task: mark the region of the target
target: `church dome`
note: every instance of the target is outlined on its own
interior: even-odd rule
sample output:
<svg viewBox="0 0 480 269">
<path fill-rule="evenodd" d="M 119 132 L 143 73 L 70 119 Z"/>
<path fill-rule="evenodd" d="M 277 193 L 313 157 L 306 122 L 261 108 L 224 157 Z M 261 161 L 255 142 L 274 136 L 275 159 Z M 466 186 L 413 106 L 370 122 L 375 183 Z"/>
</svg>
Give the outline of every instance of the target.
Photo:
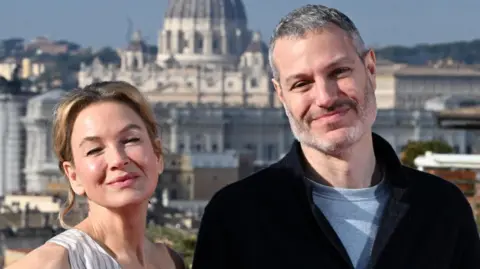
<svg viewBox="0 0 480 269">
<path fill-rule="evenodd" d="M 217 20 L 222 19 L 233 21 L 239 21 L 246 22 L 247 19 L 244 5 L 242 0 L 169 0 L 169 4 L 164 18 L 179 19 L 213 19 Z"/>
</svg>

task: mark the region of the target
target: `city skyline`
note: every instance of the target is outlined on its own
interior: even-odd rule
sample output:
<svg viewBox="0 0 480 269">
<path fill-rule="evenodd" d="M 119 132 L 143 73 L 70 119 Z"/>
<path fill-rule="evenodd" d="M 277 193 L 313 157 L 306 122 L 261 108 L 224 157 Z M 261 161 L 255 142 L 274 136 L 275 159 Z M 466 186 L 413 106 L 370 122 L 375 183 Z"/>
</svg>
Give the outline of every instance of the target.
<svg viewBox="0 0 480 269">
<path fill-rule="evenodd" d="M 127 43 L 128 18 L 132 19 L 134 28 L 142 31 L 149 44 L 157 44 L 158 32 L 162 26 L 163 17 L 168 1 L 148 0 L 136 3 L 129 1 L 116 1 L 114 5 L 106 1 L 98 2 L 91 0 L 80 2 L 67 2 L 56 0 L 35 1 L 27 0 L 21 2 L 11 1 L 3 3 L 0 12 L 0 34 L 0 39 L 19 37 L 29 40 L 39 36 L 45 36 L 53 40 L 68 40 L 86 47 L 100 48 L 105 46 L 120 47 Z M 480 10 L 480 2 L 471 0 L 456 1 L 455 6 L 447 0 L 439 0 L 434 4 L 407 0 L 400 2 L 386 3 L 379 0 L 366 0 L 359 4 L 348 0 L 328 0 L 321 3 L 341 10 L 351 17 L 360 30 L 367 44 L 375 46 L 401 45 L 412 46 L 421 43 L 440 43 L 458 41 L 469 41 L 480 37 L 480 29 L 474 26 L 479 20 L 475 10 Z M 267 41 L 275 25 L 281 17 L 296 7 L 310 3 L 319 3 L 315 1 L 300 0 L 296 2 L 267 0 L 262 1 L 244 0 L 250 28 L 261 32 L 263 40 Z M 269 11 L 274 6 L 275 10 Z"/>
</svg>

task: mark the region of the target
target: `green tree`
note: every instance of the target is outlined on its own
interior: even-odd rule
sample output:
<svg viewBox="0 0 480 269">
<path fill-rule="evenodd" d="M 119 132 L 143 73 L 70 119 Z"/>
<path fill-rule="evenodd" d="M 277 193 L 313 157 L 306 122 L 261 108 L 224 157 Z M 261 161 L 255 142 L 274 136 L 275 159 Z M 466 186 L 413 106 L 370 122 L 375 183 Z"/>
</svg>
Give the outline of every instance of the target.
<svg viewBox="0 0 480 269">
<path fill-rule="evenodd" d="M 162 226 L 154 225 L 150 225 L 147 229 L 147 237 L 153 241 L 161 241 L 167 244 L 173 249 L 178 252 L 182 255 L 187 266 L 190 267 L 192 263 L 193 257 L 194 252 L 196 244 L 196 235 L 182 230 Z"/>
<path fill-rule="evenodd" d="M 401 162 L 405 165 L 414 168 L 416 168 L 414 161 L 418 156 L 425 154 L 425 152 L 430 151 L 436 153 L 451 153 L 455 150 L 447 143 L 441 140 L 431 140 L 429 141 L 409 141 L 402 151 Z"/>
</svg>

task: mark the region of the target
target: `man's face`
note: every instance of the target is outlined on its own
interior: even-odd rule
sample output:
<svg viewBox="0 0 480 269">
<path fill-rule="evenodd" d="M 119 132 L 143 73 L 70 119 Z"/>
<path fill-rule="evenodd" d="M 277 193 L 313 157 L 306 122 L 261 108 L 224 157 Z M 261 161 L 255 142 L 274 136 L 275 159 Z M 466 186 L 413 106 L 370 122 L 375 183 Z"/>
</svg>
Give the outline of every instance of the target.
<svg viewBox="0 0 480 269">
<path fill-rule="evenodd" d="M 318 32 L 312 32 L 301 38 L 283 38 L 276 41 L 273 53 L 275 64 L 279 73 L 279 81 L 273 80 L 277 94 L 283 105 L 289 120 L 293 134 L 304 145 L 326 153 L 334 154 L 347 149 L 360 140 L 365 133 L 370 131 L 376 117 L 375 80 L 375 55 L 371 50 L 362 59 L 358 55 L 353 42 L 347 33 L 337 26 L 329 25 Z"/>
</svg>

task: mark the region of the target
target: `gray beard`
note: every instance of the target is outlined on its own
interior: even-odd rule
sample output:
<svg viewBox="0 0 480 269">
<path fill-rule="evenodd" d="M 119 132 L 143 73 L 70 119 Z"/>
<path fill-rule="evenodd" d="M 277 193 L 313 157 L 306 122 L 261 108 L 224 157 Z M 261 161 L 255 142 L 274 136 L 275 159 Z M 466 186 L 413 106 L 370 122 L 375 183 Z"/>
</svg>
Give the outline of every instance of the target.
<svg viewBox="0 0 480 269">
<path fill-rule="evenodd" d="M 370 130 L 376 117 L 376 100 L 373 87 L 369 81 L 365 89 L 366 93 L 364 99 L 363 106 L 357 106 L 356 110 L 359 116 L 359 120 L 353 125 L 347 128 L 345 138 L 341 141 L 333 141 L 325 139 L 322 135 L 317 135 L 312 133 L 307 123 L 296 119 L 284 104 L 284 109 L 289 121 L 292 132 L 295 138 L 302 144 L 311 148 L 315 149 L 328 155 L 336 155 L 344 153 L 363 136 L 367 130 Z M 337 126 L 332 125 L 332 130 Z"/>
</svg>

